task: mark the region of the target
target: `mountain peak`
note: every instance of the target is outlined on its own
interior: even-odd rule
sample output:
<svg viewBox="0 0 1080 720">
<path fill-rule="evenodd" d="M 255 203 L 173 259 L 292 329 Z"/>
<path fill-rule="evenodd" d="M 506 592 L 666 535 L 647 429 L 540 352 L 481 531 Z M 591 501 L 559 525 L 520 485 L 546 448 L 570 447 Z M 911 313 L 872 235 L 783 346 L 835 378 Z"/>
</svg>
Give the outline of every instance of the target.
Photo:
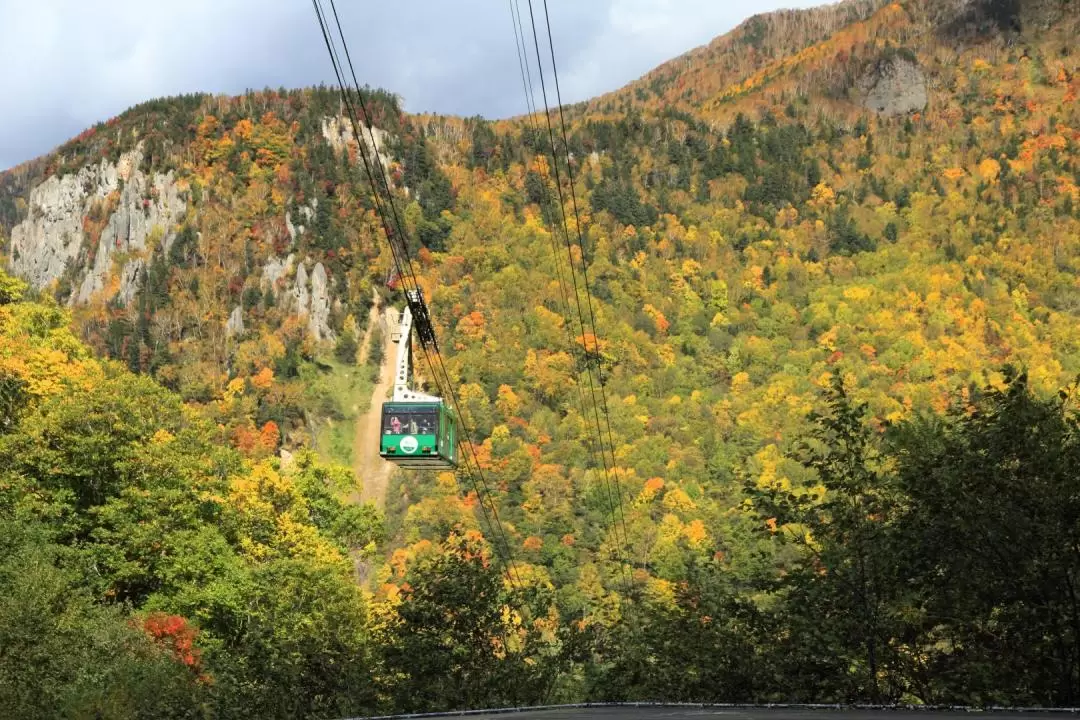
<svg viewBox="0 0 1080 720">
<path fill-rule="evenodd" d="M 755 15 L 742 22 L 733 30 L 663 64 L 621 89 L 598 97 L 588 103 L 592 109 L 614 104 L 646 104 L 651 98 L 668 105 L 691 106 L 701 102 L 759 70 L 776 59 L 791 55 L 827 38 L 838 29 L 867 18 L 887 4 L 888 0 L 844 0 L 836 3 L 808 9 L 784 9 Z"/>
<path fill-rule="evenodd" d="M 849 0 L 805 10 L 785 10 L 755 15 L 727 33 L 660 66 L 621 89 L 587 102 L 586 111 L 604 113 L 633 108 L 675 109 L 697 115 L 715 124 L 726 125 L 740 112 L 781 111 L 794 97 L 813 98 L 818 110 L 847 118 L 865 108 L 891 115 L 922 109 L 930 99 L 932 80 L 953 74 L 956 53 L 982 48 L 981 52 L 995 54 L 1003 44 L 1037 40 L 1035 33 L 1052 32 L 1064 39 L 1078 27 L 1078 0 L 906 0 L 900 3 L 883 0 Z"/>
</svg>

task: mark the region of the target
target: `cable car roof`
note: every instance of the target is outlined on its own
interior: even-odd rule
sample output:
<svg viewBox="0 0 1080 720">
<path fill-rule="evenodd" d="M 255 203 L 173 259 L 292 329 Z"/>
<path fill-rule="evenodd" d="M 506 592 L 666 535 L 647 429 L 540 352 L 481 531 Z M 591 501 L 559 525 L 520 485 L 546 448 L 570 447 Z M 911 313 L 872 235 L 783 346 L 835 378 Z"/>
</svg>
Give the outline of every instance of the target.
<svg viewBox="0 0 1080 720">
<path fill-rule="evenodd" d="M 389 401 L 383 403 L 383 412 L 401 412 L 414 411 L 420 409 L 430 409 L 435 410 L 444 406 L 441 400 L 436 402 L 430 401 Z"/>
</svg>

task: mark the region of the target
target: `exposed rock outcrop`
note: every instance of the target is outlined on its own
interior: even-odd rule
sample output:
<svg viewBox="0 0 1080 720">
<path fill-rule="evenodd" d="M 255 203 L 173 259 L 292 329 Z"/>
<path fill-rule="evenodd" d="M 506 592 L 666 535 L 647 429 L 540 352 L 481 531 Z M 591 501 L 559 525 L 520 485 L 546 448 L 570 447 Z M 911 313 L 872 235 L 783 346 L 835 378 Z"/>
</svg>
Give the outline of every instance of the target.
<svg viewBox="0 0 1080 720">
<path fill-rule="evenodd" d="M 293 284 L 288 290 L 288 307 L 297 317 L 307 317 L 309 334 L 317 341 L 336 339 L 336 335 L 329 324 L 330 311 L 335 301 L 331 296 L 328 276 L 322 263 L 316 263 L 309 274 L 306 264 L 302 260 L 298 264 Z M 291 264 L 294 256 L 290 255 L 283 265 L 276 258 L 263 269 L 263 282 L 275 283 Z"/>
<path fill-rule="evenodd" d="M 299 262 L 297 269 L 294 284 L 292 290 L 292 304 L 294 312 L 298 315 L 306 315 L 309 311 L 310 306 L 308 273 L 304 262 Z"/>
<path fill-rule="evenodd" d="M 240 305 L 234 307 L 228 318 L 226 325 L 226 335 L 229 337 L 244 333 L 245 329 L 242 312 L 242 309 Z"/>
<path fill-rule="evenodd" d="M 295 260 L 295 255 L 290 254 L 284 259 L 274 256 L 272 256 L 268 259 L 263 267 L 260 282 L 260 287 L 264 290 L 269 288 L 276 293 L 279 289 L 279 281 L 286 277 L 291 270 Z"/>
<path fill-rule="evenodd" d="M 857 82 L 857 87 L 862 96 L 864 106 L 868 109 L 889 116 L 924 110 L 928 101 L 927 79 L 915 60 L 898 55 L 890 58 L 882 60 L 869 68 Z"/>
<path fill-rule="evenodd" d="M 129 167 L 118 205 L 101 234 L 93 266 L 85 276 L 77 296 L 72 296 L 73 302 L 85 303 L 105 286 L 115 255 L 168 249 L 175 237 L 175 225 L 185 210 L 185 203 L 180 199 L 172 171 L 166 174 L 156 173 L 152 179 L 137 169 L 133 171 Z M 119 295 L 123 303 L 127 304 L 138 290 L 140 272 L 145 263 L 141 256 L 126 261 L 121 273 L 121 287 Z M 141 151 L 133 159 L 136 169 L 141 158 Z M 148 248 L 148 241 L 157 246 Z"/>
<path fill-rule="evenodd" d="M 103 160 L 64 177 L 52 176 L 30 191 L 27 217 L 11 230 L 12 270 L 40 290 L 63 276 L 67 268 L 92 256 L 92 266 L 76 270 L 72 285 L 79 289 L 70 296 L 70 302 L 84 303 L 105 288 L 117 254 L 128 256 L 120 272 L 116 295 L 123 304 L 130 302 L 138 290 L 146 256 L 157 249 L 167 250 L 175 235 L 175 227 L 186 208 L 172 173 L 148 176 L 139 169 L 143 157 L 140 145 L 113 163 Z M 94 249 L 87 247 L 89 238 L 84 230 L 84 219 L 103 204 L 111 211 Z"/>
<path fill-rule="evenodd" d="M 125 306 L 131 303 L 141 286 L 143 269 L 145 268 L 145 261 L 139 256 L 126 262 L 120 272 L 120 286 L 116 296 L 120 303 Z M 81 290 L 79 302 L 84 302 Z"/>
<path fill-rule="evenodd" d="M 286 211 L 285 220 L 286 229 L 291 241 L 295 241 L 297 237 L 298 233 L 297 227 L 293 224 L 290 213 Z M 304 226 L 300 226 L 300 231 L 302 232 Z"/>
<path fill-rule="evenodd" d="M 103 160 L 98 164 L 84 167 L 79 172 L 60 177 L 53 175 L 31 190 L 28 201 L 28 211 L 25 219 L 13 227 L 11 234 L 12 271 L 25 279 L 37 290 L 60 278 L 68 264 L 76 260 L 83 242 L 82 220 L 92 201 L 102 201 L 117 189 L 120 176 L 117 166 L 125 162 L 126 154 L 116 166 Z"/>
<path fill-rule="evenodd" d="M 317 263 L 311 274 L 311 282 L 310 305 L 308 313 L 308 325 L 310 334 L 318 341 L 334 338 L 334 334 L 328 324 L 331 301 L 329 291 L 327 275 L 323 263 Z"/>
<path fill-rule="evenodd" d="M 286 229 L 291 241 L 295 242 L 299 236 L 304 235 L 308 228 L 304 223 L 310 223 L 314 215 L 318 201 L 316 197 L 311 199 L 312 206 L 304 205 L 299 208 L 299 218 L 294 219 L 290 213 L 286 211 L 285 218 Z"/>
<path fill-rule="evenodd" d="M 350 142 L 356 142 L 351 123 L 343 117 L 324 117 L 322 121 L 322 135 L 337 152 L 343 152 Z M 390 158 L 386 146 L 390 138 L 389 133 L 376 127 L 370 127 L 370 134 L 366 128 L 362 127 L 360 129 L 363 142 L 370 158 L 374 158 L 374 152 L 378 152 L 384 168 L 389 169 Z"/>
</svg>

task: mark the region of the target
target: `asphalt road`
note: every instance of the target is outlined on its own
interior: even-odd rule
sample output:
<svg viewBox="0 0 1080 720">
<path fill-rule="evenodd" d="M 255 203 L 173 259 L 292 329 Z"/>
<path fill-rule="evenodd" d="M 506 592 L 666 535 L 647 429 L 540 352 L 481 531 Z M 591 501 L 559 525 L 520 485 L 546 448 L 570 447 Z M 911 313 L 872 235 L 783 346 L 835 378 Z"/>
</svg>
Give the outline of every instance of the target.
<svg viewBox="0 0 1080 720">
<path fill-rule="evenodd" d="M 1077 717 L 1076 713 L 1056 711 L 969 711 L 837 709 L 831 708 L 736 708 L 714 707 L 646 707 L 621 706 L 617 707 L 563 708 L 482 715 L 489 720 L 962 720 L 1036 720 L 1063 720 Z"/>
</svg>

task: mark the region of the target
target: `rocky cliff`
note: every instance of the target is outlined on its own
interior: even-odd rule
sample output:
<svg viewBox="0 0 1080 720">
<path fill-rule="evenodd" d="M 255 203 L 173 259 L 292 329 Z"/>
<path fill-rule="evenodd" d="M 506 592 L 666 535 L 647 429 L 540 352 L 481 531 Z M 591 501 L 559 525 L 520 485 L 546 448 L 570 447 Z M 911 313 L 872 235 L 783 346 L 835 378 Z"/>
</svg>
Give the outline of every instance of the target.
<svg viewBox="0 0 1080 720">
<path fill-rule="evenodd" d="M 20 204 L 26 205 L 23 217 L 10 228 L 9 261 L 11 269 L 38 290 L 53 292 L 63 301 L 76 308 L 97 303 L 129 308 L 145 284 L 148 270 L 156 260 L 166 265 L 199 265 L 202 220 L 192 196 L 192 185 L 205 186 L 198 173 L 171 168 L 156 169 L 149 160 L 144 141 L 112 159 L 106 158 L 63 173 L 55 172 L 30 185 Z M 264 232 L 263 257 L 246 284 L 277 300 L 284 311 L 301 320 L 310 338 L 316 342 L 335 340 L 331 311 L 342 309 L 342 298 L 335 297 L 332 274 L 314 249 L 327 244 L 334 231 L 328 225 L 316 194 L 304 203 L 289 203 L 276 221 L 260 220 L 259 226 L 285 228 L 281 240 L 290 252 L 276 254 L 272 234 Z M 355 143 L 349 124 L 340 116 L 322 116 L 315 141 L 324 143 L 337 156 L 345 155 Z M 251 328 L 250 315 L 259 309 L 239 302 L 219 318 L 227 338 L 238 338 Z M 361 139 L 370 153 L 377 149 L 386 168 L 392 165 L 388 147 L 394 136 L 375 126 Z M 196 248 L 186 247 L 171 253 L 179 232 L 186 226 Z"/>
<path fill-rule="evenodd" d="M 894 55 L 878 62 L 866 70 L 858 80 L 856 86 L 862 97 L 863 106 L 869 110 L 888 116 L 900 115 L 925 109 L 928 101 L 927 80 L 913 55 L 909 57 Z"/>
<path fill-rule="evenodd" d="M 27 217 L 11 229 L 11 268 L 38 289 L 43 289 L 68 274 L 75 291 L 69 294 L 69 302 L 85 303 L 106 289 L 108 279 L 115 273 L 120 280 L 108 299 L 118 298 L 126 304 L 135 292 L 147 255 L 160 248 L 167 251 L 186 208 L 186 202 L 172 172 L 148 174 L 141 169 L 143 150 L 141 144 L 114 163 L 106 160 L 61 177 L 53 175 L 29 191 Z M 94 228 L 94 220 L 105 215 L 104 227 Z"/>
</svg>

